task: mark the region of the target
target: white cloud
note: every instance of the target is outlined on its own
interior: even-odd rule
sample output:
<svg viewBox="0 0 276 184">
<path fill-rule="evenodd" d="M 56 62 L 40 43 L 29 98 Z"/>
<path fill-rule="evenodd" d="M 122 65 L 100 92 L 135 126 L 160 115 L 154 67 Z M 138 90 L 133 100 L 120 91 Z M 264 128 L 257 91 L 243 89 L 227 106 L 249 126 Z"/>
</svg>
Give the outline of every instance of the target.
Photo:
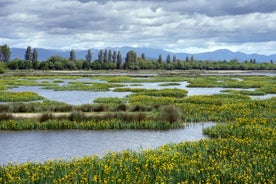
<svg viewBox="0 0 276 184">
<path fill-rule="evenodd" d="M 0 4 L 3 10 L 0 14 L 1 27 L 0 32 L 1 37 L 0 44 L 7 44 L 13 47 L 25 47 L 32 44 L 32 47 L 59 48 L 67 49 L 75 47 L 75 49 L 100 48 L 112 46 L 126 46 L 133 45 L 168 49 L 172 51 L 185 51 L 196 52 L 207 51 L 215 49 L 226 48 L 236 51 L 267 53 L 275 53 L 276 31 L 276 2 L 257 0 L 235 0 L 231 1 L 223 0 L 215 0 L 211 2 L 206 0 L 188 0 L 182 1 L 178 0 L 168 1 L 146 0 L 134 1 L 130 0 L 126 1 L 112 1 L 106 0 L 102 1 L 76 0 L 52 0 L 46 1 L 40 0 L 24 1 L 18 0 L 6 1 L 2 0 Z"/>
</svg>

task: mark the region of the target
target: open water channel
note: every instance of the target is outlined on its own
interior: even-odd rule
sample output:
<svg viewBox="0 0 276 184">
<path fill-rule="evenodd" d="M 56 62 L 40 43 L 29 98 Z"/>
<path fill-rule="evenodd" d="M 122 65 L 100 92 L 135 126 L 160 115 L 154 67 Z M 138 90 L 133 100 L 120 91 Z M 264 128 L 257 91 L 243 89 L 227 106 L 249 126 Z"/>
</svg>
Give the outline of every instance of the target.
<svg viewBox="0 0 276 184">
<path fill-rule="evenodd" d="M 53 130 L 19 131 L 0 131 L 0 165 L 4 165 L 10 162 L 23 163 L 28 161 L 35 162 L 33 161 L 42 162 L 51 159 L 56 159 L 60 158 L 65 159 L 70 159 L 74 157 L 79 157 L 97 154 L 97 155 L 102 156 L 110 151 L 122 151 L 128 149 L 138 151 L 149 148 L 155 148 L 168 143 L 178 143 L 182 141 L 194 141 L 207 138 L 202 132 L 203 128 L 215 125 L 212 121 L 208 123 L 198 123 L 192 124 L 185 128 L 179 129 L 174 129 L 162 131 L 142 130 L 95 130 L 91 131 L 87 130 L 67 130 L 59 131 Z"/>
</svg>

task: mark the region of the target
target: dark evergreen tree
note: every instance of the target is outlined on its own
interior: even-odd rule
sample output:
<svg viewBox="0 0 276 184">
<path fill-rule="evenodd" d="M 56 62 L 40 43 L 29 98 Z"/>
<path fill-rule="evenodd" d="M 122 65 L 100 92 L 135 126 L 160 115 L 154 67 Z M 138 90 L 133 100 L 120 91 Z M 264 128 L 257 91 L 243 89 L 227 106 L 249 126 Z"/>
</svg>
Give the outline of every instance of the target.
<svg viewBox="0 0 276 184">
<path fill-rule="evenodd" d="M 86 57 L 86 61 L 89 62 L 93 61 L 92 60 L 92 54 L 90 49 L 88 49 Z"/>
<path fill-rule="evenodd" d="M 32 51 L 31 46 L 28 46 L 25 53 L 25 60 L 28 61 L 32 61 Z"/>
<path fill-rule="evenodd" d="M 74 50 L 73 49 L 70 51 L 70 55 L 69 60 L 74 61 L 76 61 L 76 55 Z"/>
</svg>

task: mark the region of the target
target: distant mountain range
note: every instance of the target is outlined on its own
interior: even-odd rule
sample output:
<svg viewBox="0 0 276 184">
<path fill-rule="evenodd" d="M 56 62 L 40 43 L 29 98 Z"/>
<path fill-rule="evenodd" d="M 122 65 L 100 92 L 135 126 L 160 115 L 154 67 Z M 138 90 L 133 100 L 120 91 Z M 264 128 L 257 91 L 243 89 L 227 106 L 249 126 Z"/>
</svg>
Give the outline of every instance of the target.
<svg viewBox="0 0 276 184">
<path fill-rule="evenodd" d="M 271 60 L 276 61 L 276 54 L 267 56 L 268 55 L 252 54 L 247 54 L 240 52 L 233 52 L 229 50 L 225 49 L 218 50 L 211 52 L 206 52 L 197 54 L 185 53 L 177 53 L 169 52 L 165 50 L 161 49 L 157 49 L 141 47 L 137 48 L 131 47 L 120 47 L 116 48 L 105 48 L 107 49 L 119 51 L 121 52 L 123 57 L 125 57 L 127 52 L 133 49 L 139 57 L 143 52 L 148 59 L 157 59 L 161 53 L 163 60 L 166 60 L 168 53 L 172 58 L 174 54 L 179 60 L 185 60 L 188 55 L 189 59 L 192 56 L 197 60 L 223 61 L 224 60 L 229 61 L 235 59 L 242 61 L 254 59 L 258 62 L 270 62 Z M 46 49 L 41 48 L 37 48 L 39 61 L 43 61 L 48 59 L 49 57 L 57 55 L 62 57 L 69 58 L 70 49 L 66 51 L 62 50 Z M 11 60 L 16 58 L 23 59 L 25 54 L 26 49 L 18 48 L 11 48 Z M 87 50 L 75 50 L 77 59 L 85 59 L 86 53 L 87 55 Z M 92 52 L 92 58 L 93 60 L 97 59 L 100 50 L 94 49 L 90 49 Z"/>
</svg>

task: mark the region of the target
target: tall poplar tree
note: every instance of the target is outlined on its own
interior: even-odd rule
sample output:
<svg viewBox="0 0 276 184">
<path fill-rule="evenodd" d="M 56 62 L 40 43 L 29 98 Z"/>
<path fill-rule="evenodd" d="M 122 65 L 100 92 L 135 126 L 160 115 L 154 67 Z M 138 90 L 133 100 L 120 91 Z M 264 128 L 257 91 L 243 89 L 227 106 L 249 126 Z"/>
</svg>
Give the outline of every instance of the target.
<svg viewBox="0 0 276 184">
<path fill-rule="evenodd" d="M 86 61 L 89 62 L 93 61 L 92 60 L 92 54 L 90 49 L 88 49 L 86 57 Z"/>
<path fill-rule="evenodd" d="M 32 51 L 31 46 L 28 46 L 25 53 L 25 60 L 28 61 L 32 61 Z"/>
<path fill-rule="evenodd" d="M 10 52 L 11 54 L 10 49 L 8 46 L 8 45 L 5 44 L 5 45 L 0 46 L 0 61 L 7 62 L 9 62 L 10 58 Z"/>
<path fill-rule="evenodd" d="M 168 64 L 171 63 L 171 58 L 169 54 L 168 53 L 166 61 Z"/>
<path fill-rule="evenodd" d="M 116 50 L 114 50 L 112 56 L 112 62 L 115 63 L 116 63 L 116 60 L 117 54 Z"/>
<path fill-rule="evenodd" d="M 98 60 L 101 64 L 102 62 L 103 64 L 104 58 L 103 50 L 100 50 L 98 56 Z"/>
<path fill-rule="evenodd" d="M 108 62 L 112 62 L 112 51 L 110 49 L 108 52 Z"/>
<path fill-rule="evenodd" d="M 76 61 L 76 55 L 74 50 L 73 49 L 70 51 L 70 55 L 69 60 L 74 61 Z"/>
<path fill-rule="evenodd" d="M 163 55 L 159 54 L 158 61 L 159 64 L 163 63 L 162 62 L 162 56 Z"/>
<path fill-rule="evenodd" d="M 122 56 L 120 51 L 119 50 L 117 56 L 116 69 L 120 69 L 121 67 L 122 60 Z"/>
<path fill-rule="evenodd" d="M 173 57 L 173 62 L 176 62 L 177 61 L 176 56 L 175 54 Z"/>
<path fill-rule="evenodd" d="M 32 57 L 32 61 L 38 61 L 38 53 L 36 48 L 33 49 Z"/>
</svg>

